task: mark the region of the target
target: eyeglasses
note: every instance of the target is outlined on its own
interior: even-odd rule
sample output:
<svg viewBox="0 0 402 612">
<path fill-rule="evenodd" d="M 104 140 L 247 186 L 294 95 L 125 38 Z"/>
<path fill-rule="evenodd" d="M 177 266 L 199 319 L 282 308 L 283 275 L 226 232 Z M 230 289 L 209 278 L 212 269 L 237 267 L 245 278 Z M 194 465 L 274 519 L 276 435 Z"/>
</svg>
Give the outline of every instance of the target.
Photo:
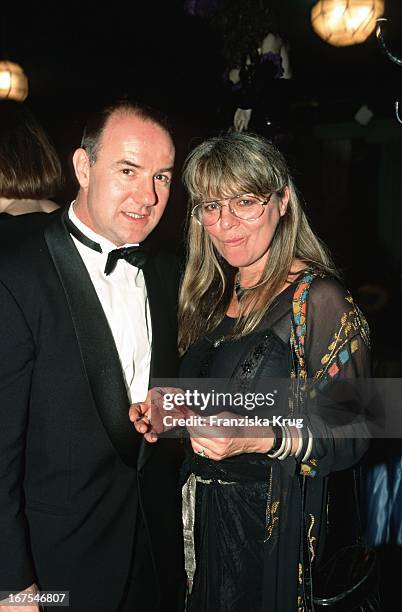
<svg viewBox="0 0 402 612">
<path fill-rule="evenodd" d="M 210 226 L 216 223 L 220 219 L 223 207 L 227 206 L 232 214 L 236 217 L 243 220 L 253 221 L 259 218 L 264 213 L 264 208 L 269 202 L 274 192 L 272 192 L 266 199 L 262 199 L 250 194 L 237 195 L 229 198 L 198 203 L 192 210 L 191 214 L 202 226 Z M 228 204 L 221 204 L 226 201 Z"/>
</svg>

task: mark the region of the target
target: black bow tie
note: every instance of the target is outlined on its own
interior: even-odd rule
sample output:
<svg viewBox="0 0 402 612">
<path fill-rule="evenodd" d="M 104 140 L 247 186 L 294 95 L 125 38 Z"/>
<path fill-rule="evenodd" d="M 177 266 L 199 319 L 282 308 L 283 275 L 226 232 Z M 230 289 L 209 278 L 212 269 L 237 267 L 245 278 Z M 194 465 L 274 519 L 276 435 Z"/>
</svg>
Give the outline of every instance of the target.
<svg viewBox="0 0 402 612">
<path fill-rule="evenodd" d="M 109 252 L 104 272 L 108 276 L 115 268 L 119 259 L 125 259 L 129 263 L 134 266 L 138 268 L 143 268 L 146 262 L 147 254 L 142 246 L 132 246 L 130 247 L 124 247 L 117 249 L 113 250 Z"/>
<path fill-rule="evenodd" d="M 115 268 L 119 259 L 124 259 L 130 264 L 139 268 L 143 268 L 146 262 L 148 254 L 142 245 L 136 246 L 124 247 L 110 251 L 107 260 L 104 272 L 108 276 Z M 102 254 L 102 249 L 100 245 L 89 238 L 79 230 L 66 214 L 64 221 L 68 230 L 76 239 L 86 246 Z"/>
</svg>

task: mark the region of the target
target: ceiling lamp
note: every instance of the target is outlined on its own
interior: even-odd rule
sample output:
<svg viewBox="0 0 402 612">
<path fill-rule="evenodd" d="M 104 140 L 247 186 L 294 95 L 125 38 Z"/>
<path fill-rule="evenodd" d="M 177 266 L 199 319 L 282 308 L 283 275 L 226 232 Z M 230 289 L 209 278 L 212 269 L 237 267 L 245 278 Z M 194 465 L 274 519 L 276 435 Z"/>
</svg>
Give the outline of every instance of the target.
<svg viewBox="0 0 402 612">
<path fill-rule="evenodd" d="M 6 61 L 0 61 L 0 98 L 8 98 L 20 101 L 25 100 L 28 94 L 28 80 L 22 68 L 18 64 Z"/>
<path fill-rule="evenodd" d="M 319 0 L 313 7 L 311 11 L 311 19 L 314 30 L 321 38 L 330 44 L 336 46 L 346 46 L 361 43 L 365 41 L 375 28 L 376 23 L 376 19 L 382 15 L 384 10 L 384 0 Z"/>
</svg>

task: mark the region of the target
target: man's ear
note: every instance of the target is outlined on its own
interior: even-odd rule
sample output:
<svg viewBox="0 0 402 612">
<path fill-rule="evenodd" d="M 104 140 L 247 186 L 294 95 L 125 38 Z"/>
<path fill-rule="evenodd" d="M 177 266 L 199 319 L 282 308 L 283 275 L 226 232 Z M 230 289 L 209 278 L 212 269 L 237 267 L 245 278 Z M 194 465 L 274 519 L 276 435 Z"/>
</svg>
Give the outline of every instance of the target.
<svg viewBox="0 0 402 612">
<path fill-rule="evenodd" d="M 81 188 L 86 189 L 89 183 L 90 169 L 90 162 L 88 156 L 86 152 L 83 148 L 79 148 L 74 152 L 73 159 L 73 164 L 76 176 L 78 181 Z"/>
<path fill-rule="evenodd" d="M 283 196 L 280 197 L 279 208 L 279 210 L 280 216 L 284 216 L 286 212 L 289 200 L 290 194 L 288 186 L 285 186 L 283 193 Z"/>
</svg>

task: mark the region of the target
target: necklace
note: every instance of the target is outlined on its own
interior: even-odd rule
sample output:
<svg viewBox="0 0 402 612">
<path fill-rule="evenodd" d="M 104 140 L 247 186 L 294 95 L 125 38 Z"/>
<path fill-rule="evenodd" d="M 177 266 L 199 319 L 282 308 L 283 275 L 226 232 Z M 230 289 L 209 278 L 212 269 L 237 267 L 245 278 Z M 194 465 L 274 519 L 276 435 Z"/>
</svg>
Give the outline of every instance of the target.
<svg viewBox="0 0 402 612">
<path fill-rule="evenodd" d="M 222 342 L 224 342 L 226 340 L 226 336 L 223 336 L 213 341 L 212 344 L 214 348 L 218 348 Z"/>
<path fill-rule="evenodd" d="M 242 300 L 241 299 L 244 295 L 246 289 L 241 287 L 239 278 L 240 277 L 236 276 L 234 287 L 235 291 L 238 301 Z"/>
<path fill-rule="evenodd" d="M 240 282 L 240 276 L 237 272 L 234 283 L 234 287 L 238 302 L 243 297 L 247 290 L 247 288 L 241 287 Z M 226 334 L 214 339 L 207 336 L 206 339 L 212 346 L 212 348 L 218 348 L 223 342 L 228 340 L 228 335 Z"/>
</svg>

